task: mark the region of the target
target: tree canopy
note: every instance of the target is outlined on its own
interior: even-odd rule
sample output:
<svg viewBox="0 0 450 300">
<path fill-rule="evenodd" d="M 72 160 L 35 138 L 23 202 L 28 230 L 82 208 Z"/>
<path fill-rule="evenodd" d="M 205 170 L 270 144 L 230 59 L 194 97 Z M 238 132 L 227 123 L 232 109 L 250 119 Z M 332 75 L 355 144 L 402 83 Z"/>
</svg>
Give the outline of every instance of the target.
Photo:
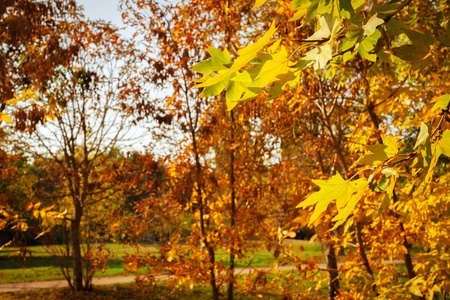
<svg viewBox="0 0 450 300">
<path fill-rule="evenodd" d="M 278 290 L 284 298 L 315 299 L 447 299 L 450 292 L 449 236 L 450 88 L 448 77 L 450 69 L 450 1 L 410 0 L 265 0 L 247 1 L 183 0 L 176 3 L 148 0 L 122 0 L 120 6 L 125 24 L 136 32 L 132 40 L 123 39 L 110 24 L 85 20 L 74 1 L 55 1 L 10 0 L 1 4 L 0 66 L 1 143 L 0 228 L 28 229 L 23 215 L 7 213 L 12 209 L 50 220 L 51 226 L 70 215 L 75 290 L 91 287 L 89 280 L 83 285 L 81 254 L 83 215 L 105 222 L 100 232 L 110 228 L 113 240 L 133 244 L 145 239 L 159 244 L 159 254 L 142 252 L 126 256 L 128 270 L 171 271 L 175 285 L 209 284 L 213 299 L 233 299 L 236 291 L 255 296 L 265 290 Z M 273 271 L 272 280 L 261 269 L 246 277 L 235 271 L 238 262 L 254 266 L 252 254 L 261 249 L 269 251 L 275 266 L 294 263 L 299 270 L 285 273 Z M 285 241 L 307 230 L 313 233 L 311 240 L 321 242 L 326 252 L 326 275 L 315 260 L 300 259 L 299 251 Z M 150 147 L 145 151 L 120 149 L 122 140 L 138 123 L 146 126 L 153 144 L 167 144 L 170 151 L 163 154 Z M 39 207 L 43 197 L 56 194 L 71 199 L 70 204 L 54 201 L 54 207 Z M 5 137 L 22 139 L 20 149 Z M 40 177 L 25 172 L 26 167 L 41 171 Z M 110 201 L 104 207 L 93 205 L 103 199 Z M 25 157 L 38 147 L 31 159 L 27 165 Z M 59 177 L 50 186 L 47 175 Z M 385 261 L 401 259 L 400 267 Z M 93 253 L 86 252 L 89 262 Z"/>
</svg>

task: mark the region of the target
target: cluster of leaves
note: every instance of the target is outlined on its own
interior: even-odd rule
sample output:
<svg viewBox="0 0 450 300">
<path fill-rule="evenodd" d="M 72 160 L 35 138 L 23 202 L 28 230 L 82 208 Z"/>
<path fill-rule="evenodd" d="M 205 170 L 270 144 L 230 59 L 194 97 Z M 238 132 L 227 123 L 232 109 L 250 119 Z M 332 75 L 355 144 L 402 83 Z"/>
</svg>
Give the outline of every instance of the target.
<svg viewBox="0 0 450 300">
<path fill-rule="evenodd" d="M 52 78 L 61 66 L 67 66 L 72 59 L 77 56 L 82 44 L 81 40 L 70 38 L 70 33 L 81 15 L 75 1 L 70 0 L 54 1 L 25 1 L 7 0 L 0 3 L 0 13 L 1 17 L 0 26 L 2 34 L 0 41 L 0 65 L 3 71 L 0 77 L 0 121 L 12 123 L 12 115 L 17 129 L 31 131 L 35 129 L 37 124 L 44 122 L 45 117 L 52 114 L 58 104 L 54 101 L 50 103 L 42 103 L 38 101 L 52 83 Z"/>
<path fill-rule="evenodd" d="M 408 0 L 398 1 L 331 0 L 245 1 L 186 0 L 174 5 L 148 0 L 122 0 L 124 21 L 133 27 L 143 46 L 121 39 L 116 30 L 106 24 L 83 21 L 73 1 L 10 1 L 0 4 L 1 24 L 7 34 L 1 36 L 0 63 L 6 71 L 0 77 L 0 123 L 15 121 L 16 129 L 33 133 L 37 143 L 25 145 L 24 149 L 40 146 L 34 162 L 41 174 L 36 181 L 4 181 L 18 176 L 15 168 L 2 168 L 2 224 L 26 230 L 26 224 L 13 210 L 24 210 L 50 226 L 70 223 L 76 290 L 82 289 L 80 240 L 102 240 L 109 225 L 115 239 L 133 244 L 150 237 L 162 244 L 160 257 L 148 252 L 127 257 L 129 268 L 157 266 L 153 271 L 171 270 L 179 284 L 210 283 L 213 298 L 218 300 L 222 287 L 227 286 L 228 299 L 233 299 L 233 289 L 256 295 L 264 289 L 279 289 L 288 297 L 298 295 L 289 285 L 306 290 L 304 296 L 321 297 L 326 275 L 320 272 L 314 261 L 300 261 L 283 240 L 303 226 L 314 226 L 314 237 L 327 245 L 329 291 L 332 299 L 406 299 L 417 296 L 423 299 L 449 293 L 448 158 L 450 154 L 449 69 L 449 1 Z M 276 264 L 283 264 L 286 258 L 306 265 L 298 276 L 293 272 L 271 282 L 263 271 L 239 283 L 234 264 L 262 245 L 274 254 Z M 151 155 L 135 153 L 124 158 L 116 148 L 128 126 L 146 120 L 149 127 L 158 124 L 155 136 L 169 142 L 171 153 L 159 161 Z M 93 248 L 86 249 L 86 289 L 90 288 L 89 278 L 107 257 L 100 247 L 98 260 Z M 404 258 L 407 282 L 402 281 L 402 272 L 382 262 L 387 258 Z M 146 83 L 170 89 L 171 93 L 153 102 Z M 355 243 L 358 248 L 347 253 L 347 264 L 338 268 L 335 252 Z M 5 207 L 19 191 L 25 191 L 20 208 Z M 38 124 L 50 119 L 44 131 L 36 130 Z M 22 34 L 15 35 L 17 24 L 25 24 Z M 217 259 L 217 251 L 225 251 L 228 257 Z M 412 248 L 422 249 L 413 261 Z M 113 212 L 105 227 L 104 220 L 109 210 Z M 5 153 L 0 159 L 14 159 Z"/>
<path fill-rule="evenodd" d="M 416 230 L 417 221 L 423 218 L 430 220 L 435 213 L 427 209 L 414 213 L 423 200 L 438 197 L 448 204 L 447 186 L 443 178 L 437 179 L 444 172 L 438 163 L 440 157 L 449 156 L 450 143 L 448 86 L 441 79 L 431 89 L 427 87 L 435 76 L 447 76 L 449 59 L 447 54 L 449 45 L 448 3 L 421 1 L 392 1 L 388 3 L 373 3 L 369 1 L 294 1 L 287 8 L 281 1 L 277 4 L 282 6 L 292 22 L 300 22 L 302 27 L 315 20 L 315 31 L 304 38 L 293 39 L 286 35 L 282 24 L 277 28 L 275 20 L 261 39 L 237 51 L 234 61 L 226 49 L 208 48 L 211 58 L 194 65 L 192 69 L 204 75 L 196 87 L 202 89 L 201 98 L 219 95 L 225 90 L 228 109 L 233 109 L 240 102 L 255 98 L 268 99 L 282 98 L 293 89 L 297 89 L 297 93 L 306 94 L 299 85 L 309 88 L 309 99 L 317 106 L 339 164 L 340 172 L 324 180 L 312 180 L 321 190 L 312 193 L 296 207 L 300 208 L 315 205 L 308 224 L 318 226 L 330 213 L 330 203 L 334 214 L 329 220 L 334 224 L 325 231 L 333 231 L 345 224 L 343 241 L 354 219 L 356 235 L 362 261 L 368 273 L 373 277 L 373 271 L 364 252 L 360 222 L 385 222 L 386 215 L 393 213 L 404 236 L 394 248 L 403 247 L 409 280 L 407 284 L 411 293 L 421 297 L 431 297 L 435 292 L 447 293 L 444 257 L 431 255 L 436 248 L 436 255 L 449 252 L 444 239 L 430 243 L 420 239 L 413 239 L 414 244 L 426 245 L 429 250 L 413 269 L 410 259 L 411 244 L 405 236 L 420 236 L 420 232 L 435 232 L 436 228 L 429 222 L 421 223 L 423 230 Z M 363 101 L 354 103 L 366 109 L 358 114 L 363 121 L 359 124 L 332 123 L 333 112 L 341 105 L 351 113 L 353 105 L 345 104 L 352 97 Z M 366 297 L 372 293 L 386 295 L 394 290 L 382 290 L 388 283 L 379 279 L 369 285 L 374 286 L 363 294 L 342 293 L 352 298 Z M 382 131 L 405 134 L 415 126 L 420 128 L 414 145 L 408 144 L 402 147 L 397 138 Z M 348 138 L 360 134 L 369 142 L 375 139 L 379 144 L 365 147 L 341 146 Z M 394 91 L 384 87 L 376 80 L 390 81 L 395 75 L 405 78 Z M 446 231 L 448 218 L 440 213 L 436 220 L 441 231 Z M 360 130 L 368 127 L 364 120 L 370 120 L 376 131 L 362 134 Z M 371 249 L 371 258 L 382 257 L 373 243 L 366 243 Z M 316 91 L 308 87 L 308 77 L 316 78 L 318 85 Z M 413 8 L 428 6 L 435 8 L 434 12 L 422 13 Z M 329 93 L 327 85 L 339 86 L 339 95 Z M 350 129 L 343 140 L 338 139 L 344 125 Z M 426 276 L 432 267 L 439 269 L 433 279 Z M 379 121 L 386 115 L 395 121 L 387 121 L 383 129 Z M 355 82 L 362 86 L 363 93 L 345 87 L 355 86 Z M 391 226 L 383 225 L 382 232 L 393 234 Z M 350 161 L 344 157 L 343 151 L 350 151 Z M 262 5 L 267 1 L 256 1 L 254 9 Z M 362 214 L 361 209 L 369 206 L 371 211 Z M 271 40 L 278 30 L 282 31 L 275 40 Z M 394 250 L 397 256 L 403 252 Z M 391 112 L 382 110 L 391 107 Z M 412 214 L 405 218 L 405 212 Z"/>
</svg>

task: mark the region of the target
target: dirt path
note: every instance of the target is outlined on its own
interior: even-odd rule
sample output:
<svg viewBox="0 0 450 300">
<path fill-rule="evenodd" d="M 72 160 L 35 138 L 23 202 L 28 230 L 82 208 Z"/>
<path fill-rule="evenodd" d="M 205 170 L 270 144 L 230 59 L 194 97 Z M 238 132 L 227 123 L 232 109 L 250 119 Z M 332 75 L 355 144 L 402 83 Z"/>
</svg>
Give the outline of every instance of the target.
<svg viewBox="0 0 450 300">
<path fill-rule="evenodd" d="M 68 286 L 67 281 L 65 280 L 51 280 L 49 281 L 37 281 L 14 283 L 10 283 L 0 284 L 0 293 L 34 290 L 39 289 L 44 289 L 63 288 Z M 121 284 L 134 282 L 136 276 L 132 275 L 130 276 L 119 276 L 97 277 L 93 278 L 93 285 L 104 285 Z M 257 271 L 269 271 L 275 269 L 271 267 L 261 267 L 257 268 L 236 268 L 236 274 L 248 274 Z M 280 271 L 284 271 L 296 269 L 298 266 L 278 266 L 276 269 Z M 169 279 L 171 275 L 162 275 L 154 277 L 157 281 Z M 397 264 L 404 262 L 400 260 L 396 260 L 390 261 L 388 260 L 383 263 L 390 264 Z M 326 263 L 319 263 L 318 266 L 322 269 L 326 269 Z M 340 266 L 346 263 L 339 263 Z"/>
</svg>

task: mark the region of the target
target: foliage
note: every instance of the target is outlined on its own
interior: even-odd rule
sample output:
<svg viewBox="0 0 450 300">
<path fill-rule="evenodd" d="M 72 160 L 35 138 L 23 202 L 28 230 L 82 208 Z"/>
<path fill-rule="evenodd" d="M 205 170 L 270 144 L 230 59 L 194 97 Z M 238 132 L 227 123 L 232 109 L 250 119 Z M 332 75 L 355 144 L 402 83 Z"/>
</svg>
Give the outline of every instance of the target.
<svg viewBox="0 0 450 300">
<path fill-rule="evenodd" d="M 8 0 L 0 3 L 0 13 L 1 17 L 0 26 L 2 34 L 0 40 L 0 64 L 2 71 L 0 78 L 0 122 L 14 122 L 16 129 L 30 132 L 35 130 L 37 124 L 44 122 L 46 118 L 53 115 L 58 104 L 56 100 L 41 97 L 51 85 L 53 81 L 53 77 L 60 67 L 66 67 L 83 46 L 81 40 L 76 38 L 73 30 L 80 16 L 80 12 L 75 2 L 71 0 L 55 1 L 28 1 Z"/>
<path fill-rule="evenodd" d="M 257 42 L 238 51 L 233 62 L 227 50 L 209 49 L 211 58 L 195 65 L 192 69 L 204 74 L 196 87 L 203 88 L 201 96 L 213 96 L 226 89 L 228 109 L 233 109 L 239 102 L 258 97 L 264 99 L 283 98 L 282 91 L 289 95 L 288 88 L 297 88 L 297 93 L 310 94 L 310 101 L 316 105 L 322 117 L 321 122 L 330 138 L 344 178 L 337 174 L 327 181 L 316 180 L 321 190 L 310 195 L 299 207 L 317 204 L 308 224 L 317 224 L 330 203 L 337 212 L 330 221 L 336 221 L 332 229 L 346 223 L 343 240 L 349 232 L 350 220 L 355 222 L 355 231 L 360 257 L 371 280 L 367 283 L 359 282 L 360 286 L 373 286 L 360 294 L 343 290 L 340 297 L 355 299 L 373 297 L 403 298 L 405 290 L 397 290 L 395 281 L 382 281 L 390 276 L 374 279 L 371 265 L 377 257 L 383 257 L 382 241 L 365 243 L 364 222 L 373 229 L 374 223 L 382 222 L 381 232 L 386 232 L 384 238 L 394 234 L 391 227 L 384 223 L 386 218 L 395 218 L 399 223 L 402 236 L 392 250 L 395 256 L 404 254 L 409 280 L 404 287 L 412 294 L 424 298 L 432 298 L 435 293 L 448 293 L 447 286 L 446 265 L 442 257 L 438 258 L 430 253 L 449 253 L 444 239 L 432 244 L 416 238 L 421 236 L 416 229 L 418 220 L 430 220 L 434 215 L 439 228 L 428 228 L 432 232 L 446 231 L 448 217 L 422 209 L 427 217 L 417 215 L 417 207 L 431 197 L 448 203 L 447 184 L 438 177 L 444 173 L 436 173 L 439 157 L 448 154 L 448 119 L 448 87 L 445 80 L 439 80 L 430 87 L 430 80 L 448 76 L 448 3 L 423 1 L 394 1 L 387 3 L 368 1 L 293 1 L 284 12 L 290 16 L 290 21 L 306 26 L 317 16 L 315 30 L 312 34 L 305 29 L 306 38 L 292 38 L 281 22 L 277 28 L 274 22 L 264 36 Z M 380 134 L 389 131 L 402 135 L 409 134 L 416 125 L 421 127 L 414 149 L 406 142 L 402 148 L 396 137 Z M 411 262 L 411 243 L 426 244 L 427 253 L 419 256 L 416 267 Z M 354 111 L 358 112 L 346 122 L 333 120 L 333 112 L 341 106 L 348 114 Z M 360 159 L 363 147 L 353 145 L 352 137 L 358 136 L 367 143 L 380 142 L 366 148 L 369 152 Z M 439 270 L 432 279 L 424 274 L 431 271 L 429 263 Z M 307 86 L 308 81 L 316 81 L 316 91 Z M 371 247 L 369 258 L 365 255 L 364 244 Z M 336 298 L 338 291 L 336 286 L 329 296 Z M 392 82 L 398 86 L 394 89 L 382 82 Z M 362 213 L 361 207 L 371 207 L 370 212 Z M 426 7 L 434 7 L 432 12 L 419 10 Z M 277 31 L 279 32 L 274 41 L 269 40 Z M 432 224 L 428 221 L 420 224 L 425 227 Z M 349 161 L 344 155 L 344 151 L 351 155 Z M 254 7 L 262 5 L 265 1 L 258 1 Z M 355 279 L 354 275 L 347 273 L 346 277 Z M 285 8 L 280 0 L 278 6 Z M 303 91 L 297 85 L 304 85 Z M 379 123 L 384 120 L 384 127 Z"/>
<path fill-rule="evenodd" d="M 262 104 L 255 104 L 237 114 L 228 114 L 224 100 L 216 103 L 210 99 L 200 99 L 197 91 L 193 87 L 192 80 L 196 78 L 190 68 L 207 44 L 222 41 L 231 45 L 235 40 L 231 37 L 245 27 L 246 22 L 254 19 L 248 2 L 242 1 L 237 5 L 220 4 L 214 1 L 187 1 L 180 6 L 164 5 L 150 1 L 124 1 L 126 21 L 136 27 L 136 31 L 143 35 L 154 69 L 145 70 L 142 74 L 157 84 L 168 84 L 173 92 L 165 98 L 164 106 L 174 113 L 174 125 L 181 137 L 172 156 L 165 159 L 170 160 L 168 175 L 170 182 L 167 193 L 159 200 L 168 210 L 169 215 L 176 216 L 181 221 L 178 225 L 179 229 L 161 249 L 163 259 L 156 261 L 150 257 L 135 257 L 135 265 L 158 264 L 160 268 L 170 268 L 182 283 L 209 282 L 214 299 L 218 299 L 220 286 L 227 285 L 227 297 L 232 298 L 234 285 L 237 281 L 234 270 L 236 262 L 262 245 L 272 252 L 276 262 L 285 249 L 281 237 L 291 234 L 289 221 L 293 219 L 294 208 L 286 203 L 293 200 L 278 192 L 276 180 L 277 171 L 273 173 L 263 158 L 272 156 L 278 144 L 268 129 L 270 125 L 269 106 Z M 230 54 L 209 48 L 212 52 L 214 62 L 197 65 L 201 72 L 220 70 L 222 64 L 230 62 Z M 145 219 L 150 219 L 155 198 L 151 198 L 137 207 L 147 207 L 143 214 Z M 202 24 L 217 28 L 218 32 L 214 37 L 207 37 Z M 227 249 L 228 259 L 216 257 L 221 248 Z M 221 86 L 213 86 L 210 92 L 218 95 L 221 91 Z M 259 116 L 268 116 L 262 125 Z M 240 63 L 247 63 L 245 56 Z M 258 43 L 264 45 L 264 41 Z"/>
<path fill-rule="evenodd" d="M 304 298 L 325 297 L 322 291 L 327 279 L 330 299 L 445 299 L 450 292 L 448 163 L 450 154 L 449 71 L 449 1 L 410 0 L 394 1 L 333 0 L 251 1 L 185 0 L 175 4 L 149 0 L 122 0 L 121 5 L 125 22 L 136 31 L 134 41 L 122 40 L 115 29 L 104 23 L 85 21 L 72 1 L 10 1 L 0 4 L 2 36 L 0 63 L 5 71 L 0 77 L 1 125 L 14 121 L 13 136 L 24 130 L 38 138 L 34 144 L 22 136 L 26 148 L 43 147 L 31 166 L 5 141 L 1 151 L 1 226 L 21 230 L 34 225 L 23 220 L 29 214 L 45 225 L 60 226 L 64 234 L 70 221 L 73 238 L 82 227 L 80 238 L 104 239 L 109 228 L 115 239 L 134 244 L 147 237 L 160 243 L 159 253 L 141 251 L 125 256 L 129 269 L 173 272 L 179 285 L 210 284 L 212 299 L 218 299 L 223 290 L 231 300 L 236 291 L 255 296 L 266 288 L 282 290 L 285 297 L 296 297 L 299 288 Z M 146 153 L 121 154 L 117 147 L 128 124 L 144 123 L 154 134 L 154 144 L 168 144 L 169 155 L 151 149 Z M 327 274 L 321 273 L 314 259 L 308 259 L 282 241 L 307 225 L 315 230 L 312 238 L 326 245 Z M 298 272 L 271 274 L 258 272 L 244 279 L 234 271 L 239 263 L 255 264 L 251 256 L 263 247 L 276 265 L 287 263 L 302 265 Z M 87 249 L 86 267 L 91 270 L 105 262 L 106 254 L 101 247 L 99 260 L 92 259 L 92 249 Z M 384 259 L 403 259 L 404 269 L 384 264 Z M 161 98 L 148 90 L 149 85 L 168 91 Z M 81 289 L 79 264 L 75 263 L 77 289 Z M 338 268 L 337 253 L 345 254 L 346 263 Z M 14 35 L 20 23 L 24 30 Z M 41 122 L 48 131 L 39 130 Z M 77 249 L 75 238 L 71 249 Z"/>
</svg>

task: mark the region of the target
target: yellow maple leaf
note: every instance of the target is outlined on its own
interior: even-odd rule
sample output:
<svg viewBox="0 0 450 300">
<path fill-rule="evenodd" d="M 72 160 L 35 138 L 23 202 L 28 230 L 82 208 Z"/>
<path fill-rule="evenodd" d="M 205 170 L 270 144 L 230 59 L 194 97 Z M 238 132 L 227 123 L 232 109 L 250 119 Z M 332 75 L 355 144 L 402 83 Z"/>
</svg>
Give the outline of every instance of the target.
<svg viewBox="0 0 450 300">
<path fill-rule="evenodd" d="M 310 195 L 303 201 L 297 205 L 297 208 L 304 207 L 316 204 L 315 208 L 308 225 L 312 224 L 326 209 L 329 204 L 336 199 L 336 205 L 339 212 L 337 216 L 333 220 L 341 224 L 346 220 L 353 210 L 353 209 L 362 196 L 366 187 L 368 186 L 368 182 L 361 178 L 354 181 L 348 180 L 344 180 L 339 173 L 338 173 L 329 180 L 314 180 L 312 181 L 322 189 Z"/>
</svg>

